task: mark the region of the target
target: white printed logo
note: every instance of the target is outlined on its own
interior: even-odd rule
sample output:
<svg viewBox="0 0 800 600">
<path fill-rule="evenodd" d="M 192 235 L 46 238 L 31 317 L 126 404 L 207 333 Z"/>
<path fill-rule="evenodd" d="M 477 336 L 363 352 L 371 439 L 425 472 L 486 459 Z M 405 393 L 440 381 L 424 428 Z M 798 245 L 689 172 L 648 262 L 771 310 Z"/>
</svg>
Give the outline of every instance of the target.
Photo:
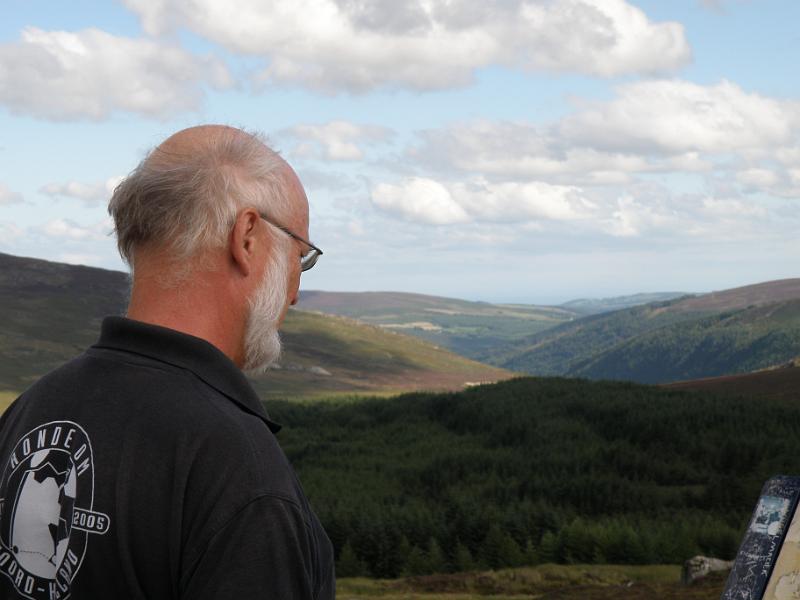
<svg viewBox="0 0 800 600">
<path fill-rule="evenodd" d="M 19 593 L 32 600 L 66 600 L 70 595 L 71 583 L 82 563 L 90 533 L 103 534 L 109 530 L 110 521 L 108 515 L 93 510 L 94 470 L 91 443 L 84 429 L 72 421 L 56 421 L 39 426 L 21 438 L 10 455 L 0 485 L 0 571 L 10 579 Z"/>
</svg>

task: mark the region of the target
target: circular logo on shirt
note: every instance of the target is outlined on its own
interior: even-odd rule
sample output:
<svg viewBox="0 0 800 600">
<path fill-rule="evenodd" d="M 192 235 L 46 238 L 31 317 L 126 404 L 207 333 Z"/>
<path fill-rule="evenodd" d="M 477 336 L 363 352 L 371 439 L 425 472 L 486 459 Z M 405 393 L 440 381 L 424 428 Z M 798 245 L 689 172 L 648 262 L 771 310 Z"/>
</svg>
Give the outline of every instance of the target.
<svg viewBox="0 0 800 600">
<path fill-rule="evenodd" d="M 90 534 L 105 534 L 111 523 L 107 515 L 93 510 L 94 475 L 91 443 L 84 429 L 76 423 L 69 421 L 54 421 L 35 428 L 20 439 L 9 457 L 0 485 L 0 571 L 11 580 L 18 593 L 33 600 L 65 600 L 70 596 L 71 583 L 81 566 Z"/>
</svg>

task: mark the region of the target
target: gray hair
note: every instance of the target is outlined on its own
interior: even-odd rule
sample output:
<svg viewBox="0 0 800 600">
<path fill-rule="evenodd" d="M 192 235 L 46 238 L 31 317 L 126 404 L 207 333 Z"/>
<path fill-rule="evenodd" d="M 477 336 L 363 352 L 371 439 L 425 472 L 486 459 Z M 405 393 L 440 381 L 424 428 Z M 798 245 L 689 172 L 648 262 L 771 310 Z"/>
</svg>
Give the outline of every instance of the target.
<svg viewBox="0 0 800 600">
<path fill-rule="evenodd" d="M 281 340 L 278 330 L 284 306 L 287 300 L 289 264 L 289 249 L 292 240 L 289 236 L 283 235 L 276 240 L 277 251 L 272 252 L 268 260 L 269 267 L 266 271 L 263 281 L 254 294 L 248 301 L 249 310 L 245 333 L 244 347 L 245 351 L 245 363 L 243 369 L 248 376 L 256 376 L 263 373 L 279 358 L 281 351 Z"/>
<path fill-rule="evenodd" d="M 265 145 L 263 135 L 230 128 L 220 128 L 213 134 L 193 145 L 190 152 L 174 152 L 160 147 L 151 151 L 141 162 L 114 190 L 108 209 L 114 221 L 119 252 L 127 264 L 133 269 L 136 250 L 147 244 L 164 245 L 172 251 L 174 260 L 180 264 L 199 251 L 224 246 L 238 211 L 247 206 L 252 206 L 281 221 L 288 218 L 291 208 L 287 200 L 288 182 L 284 175 L 285 164 L 278 154 Z"/>
</svg>

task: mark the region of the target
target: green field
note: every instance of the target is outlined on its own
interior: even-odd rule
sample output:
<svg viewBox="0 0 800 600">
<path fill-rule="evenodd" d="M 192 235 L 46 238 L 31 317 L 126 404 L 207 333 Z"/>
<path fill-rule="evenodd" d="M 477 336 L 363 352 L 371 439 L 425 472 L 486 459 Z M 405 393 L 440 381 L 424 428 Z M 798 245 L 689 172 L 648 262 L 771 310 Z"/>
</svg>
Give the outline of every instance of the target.
<svg viewBox="0 0 800 600">
<path fill-rule="evenodd" d="M 580 316 L 580 312 L 560 307 L 516 304 L 496 304 L 397 292 L 363 292 L 357 293 L 309 291 L 301 293 L 299 308 L 355 318 L 361 321 L 418 337 L 467 357 L 482 361 L 511 341 L 519 340 Z"/>
<path fill-rule="evenodd" d="M 265 398 L 313 399 L 377 392 L 382 395 L 418 390 L 462 389 L 467 383 L 490 382 L 510 378 L 510 372 L 476 362 L 415 338 L 346 318 L 291 309 L 281 331 L 285 351 L 279 361 L 281 368 L 272 370 L 254 381 L 255 389 Z"/>
<path fill-rule="evenodd" d="M 337 599 L 342 600 L 381 599 L 386 600 L 474 600 L 484 598 L 499 600 L 674 600 L 717 600 L 722 593 L 726 574 L 714 574 L 690 586 L 680 584 L 680 567 L 667 565 L 639 566 L 615 565 L 547 565 L 492 571 L 448 574 L 390 580 L 379 580 L 364 578 L 345 578 L 337 580 Z"/>
<path fill-rule="evenodd" d="M 394 292 L 328 292 L 311 290 L 301 293 L 299 308 L 355 318 L 362 321 L 409 334 L 426 340 L 467 357 L 484 362 L 492 362 L 510 345 L 514 346 L 528 338 L 563 323 L 573 321 L 583 316 L 676 298 L 685 294 L 677 293 L 653 293 L 613 298 L 576 300 L 557 306 L 476 302 L 418 294 Z"/>
<path fill-rule="evenodd" d="M 18 395 L 18 392 L 8 391 L 0 391 L 0 414 L 2 414 Z"/>
</svg>

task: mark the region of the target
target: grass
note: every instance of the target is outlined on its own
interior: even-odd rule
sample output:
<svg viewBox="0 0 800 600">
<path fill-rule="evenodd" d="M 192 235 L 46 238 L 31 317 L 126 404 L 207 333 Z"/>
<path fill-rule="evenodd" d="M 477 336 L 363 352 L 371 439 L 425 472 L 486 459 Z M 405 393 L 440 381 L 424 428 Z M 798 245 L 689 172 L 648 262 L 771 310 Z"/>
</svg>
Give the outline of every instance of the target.
<svg viewBox="0 0 800 600">
<path fill-rule="evenodd" d="M 337 597 L 341 600 L 379 599 L 384 600 L 472 600 L 489 597 L 495 600 L 613 600 L 716 600 L 721 594 L 727 574 L 714 574 L 689 587 L 679 583 L 681 566 L 671 565 L 629 566 L 613 565 L 546 565 L 482 572 L 424 576 L 393 580 L 376 580 L 363 578 L 341 579 L 337 581 Z"/>
<path fill-rule="evenodd" d="M 293 310 L 287 316 L 281 334 L 284 344 L 284 352 L 279 362 L 283 368 L 271 370 L 253 382 L 257 391 L 264 399 L 283 398 L 316 400 L 355 395 L 396 395 L 404 392 L 426 390 L 455 390 L 463 388 L 467 382 L 480 381 L 486 382 L 510 378 L 512 373 L 464 358 L 413 337 L 399 334 L 347 318 Z M 322 367 L 328 374 L 314 373 L 314 367 Z"/>
<path fill-rule="evenodd" d="M 0 391 L 0 414 L 2 414 L 18 396 L 18 392 L 10 391 Z"/>
<path fill-rule="evenodd" d="M 562 322 L 577 317 L 579 313 L 563 308 L 526 305 L 502 305 L 399 293 L 337 293 L 308 291 L 301 294 L 299 308 L 355 318 L 365 322 L 402 331 L 476 360 L 482 360 L 487 352 L 491 355 L 497 347 L 504 347 L 506 342 L 534 334 Z"/>
</svg>

